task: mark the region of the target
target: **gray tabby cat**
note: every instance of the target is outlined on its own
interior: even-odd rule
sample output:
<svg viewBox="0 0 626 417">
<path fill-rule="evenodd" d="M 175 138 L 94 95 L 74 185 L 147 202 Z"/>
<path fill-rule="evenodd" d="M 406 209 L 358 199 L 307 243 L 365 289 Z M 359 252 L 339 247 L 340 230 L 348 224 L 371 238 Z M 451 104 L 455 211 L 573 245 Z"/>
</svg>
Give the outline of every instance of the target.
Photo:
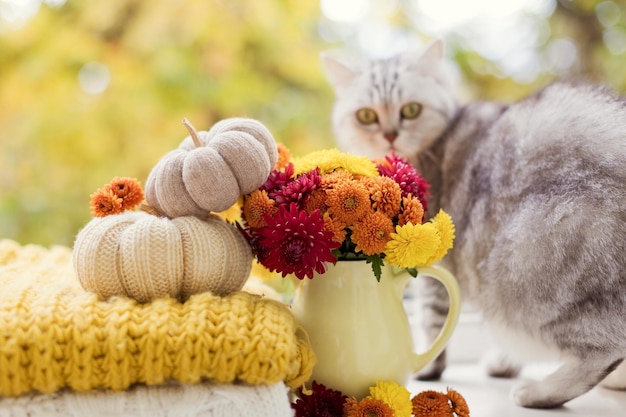
<svg viewBox="0 0 626 417">
<path fill-rule="evenodd" d="M 606 377 L 626 356 L 626 100 L 603 88 L 555 83 L 534 95 L 511 105 L 477 101 L 460 107 L 448 85 L 442 67 L 442 44 L 437 40 L 422 55 L 408 53 L 353 70 L 326 56 L 326 69 L 337 96 L 332 119 L 340 148 L 377 159 L 393 151 L 409 159 L 432 185 L 428 211 L 433 216 L 441 207 L 451 215 L 456 225 L 455 246 L 443 262 L 456 276 L 464 294 L 481 312 L 486 322 L 513 345 L 539 345 L 559 354 L 563 364 L 543 381 L 524 381 L 514 388 L 511 395 L 520 406 L 545 408 L 556 407 L 588 391 Z M 436 317 L 447 313 L 445 295 L 438 291 L 439 299 L 431 302 Z M 516 374 L 515 367 L 492 368 L 492 374 Z M 442 360 L 432 376 L 438 377 L 446 364 Z"/>
</svg>

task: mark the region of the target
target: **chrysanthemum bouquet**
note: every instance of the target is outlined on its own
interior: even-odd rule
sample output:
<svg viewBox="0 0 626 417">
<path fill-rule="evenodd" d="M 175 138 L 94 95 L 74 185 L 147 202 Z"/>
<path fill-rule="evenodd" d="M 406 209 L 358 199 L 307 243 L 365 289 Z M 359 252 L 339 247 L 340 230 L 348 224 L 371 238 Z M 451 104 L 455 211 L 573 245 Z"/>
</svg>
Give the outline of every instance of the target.
<svg viewBox="0 0 626 417">
<path fill-rule="evenodd" d="M 405 159 L 393 154 L 379 161 L 340 152 L 336 149 L 317 151 L 291 162 L 285 147 L 279 147 L 283 156 L 265 183 L 260 188 L 245 196 L 243 200 L 241 229 L 251 244 L 259 262 L 271 271 L 276 271 L 284 275 L 293 274 L 300 279 L 325 272 L 327 263 L 334 263 L 340 260 L 364 260 L 371 263 L 374 274 L 379 281 L 383 263 L 406 269 L 415 276 L 419 267 L 431 264 L 441 259 L 453 245 L 454 227 L 449 215 L 440 210 L 429 222 L 423 222 L 429 185 Z"/>
<path fill-rule="evenodd" d="M 469 407 L 464 397 L 457 391 L 448 387 L 445 393 L 431 390 L 423 391 L 412 397 L 410 392 L 404 387 L 392 381 L 378 381 L 375 386 L 369 388 L 370 395 L 360 400 L 354 397 L 349 397 L 338 391 L 326 387 L 313 381 L 311 390 L 305 393 L 302 388 L 297 391 L 297 399 L 292 404 L 292 408 L 295 412 L 295 417 L 323 416 L 334 417 L 354 417 L 367 416 L 390 417 L 470 417 Z"/>
</svg>

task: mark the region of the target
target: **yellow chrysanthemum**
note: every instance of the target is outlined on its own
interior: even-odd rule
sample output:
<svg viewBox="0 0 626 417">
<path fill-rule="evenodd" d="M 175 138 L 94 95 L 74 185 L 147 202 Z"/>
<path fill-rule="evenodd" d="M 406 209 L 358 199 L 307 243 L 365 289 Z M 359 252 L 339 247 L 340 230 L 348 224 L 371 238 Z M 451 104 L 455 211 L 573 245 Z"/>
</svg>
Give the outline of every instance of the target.
<svg viewBox="0 0 626 417">
<path fill-rule="evenodd" d="M 372 211 L 364 216 L 362 220 L 355 224 L 352 229 L 352 241 L 356 244 L 355 251 L 362 252 L 366 255 L 371 255 L 383 253 L 386 247 L 386 243 L 390 240 L 390 236 L 394 230 L 392 220 L 380 212 L 374 212 Z"/>
<path fill-rule="evenodd" d="M 244 198 L 240 197 L 237 202 L 227 209 L 223 211 L 216 213 L 217 215 L 221 217 L 228 222 L 233 222 L 241 220 L 241 210 Z"/>
<path fill-rule="evenodd" d="M 412 405 L 410 393 L 406 388 L 392 381 L 378 381 L 374 387 L 370 387 L 370 397 L 381 400 L 388 404 L 395 412 L 395 417 L 411 417 L 412 413 Z"/>
<path fill-rule="evenodd" d="M 392 265 L 404 268 L 413 268 L 428 265 L 430 260 L 441 243 L 441 238 L 437 227 L 432 223 L 428 223 L 415 225 L 410 222 L 403 226 L 396 226 L 396 233 L 391 233 L 391 240 L 387 243 L 385 251 L 386 256 L 385 261 Z"/>
<path fill-rule="evenodd" d="M 261 281 L 268 282 L 274 280 L 276 276 L 280 277 L 280 274 L 275 273 L 270 271 L 255 259 L 252 262 L 252 266 L 250 276 L 259 278 Z"/>
<path fill-rule="evenodd" d="M 347 153 L 343 153 L 336 149 L 329 149 L 312 152 L 303 157 L 295 159 L 293 162 L 296 175 L 309 171 L 316 168 L 320 168 L 320 174 L 324 174 L 329 173 L 337 169 L 341 168 L 353 174 L 370 177 L 379 175 L 376 165 L 368 158 Z"/>
<path fill-rule="evenodd" d="M 438 261 L 444 257 L 448 251 L 452 248 L 455 235 L 455 228 L 451 218 L 447 213 L 442 210 L 440 210 L 435 217 L 431 219 L 431 221 L 437 229 L 441 239 L 440 244 L 427 263 L 431 264 Z"/>
</svg>

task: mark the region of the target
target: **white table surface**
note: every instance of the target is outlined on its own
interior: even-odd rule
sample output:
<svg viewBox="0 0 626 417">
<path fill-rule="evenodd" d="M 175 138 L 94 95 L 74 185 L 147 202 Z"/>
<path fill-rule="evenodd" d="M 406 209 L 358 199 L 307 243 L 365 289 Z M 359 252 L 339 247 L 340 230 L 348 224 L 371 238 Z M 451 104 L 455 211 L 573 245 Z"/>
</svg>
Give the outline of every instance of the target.
<svg viewBox="0 0 626 417">
<path fill-rule="evenodd" d="M 445 391 L 448 386 L 456 390 L 464 396 L 470 409 L 470 416 L 475 417 L 569 417 L 577 416 L 583 417 L 611 417 L 626 416 L 626 391 L 616 391 L 598 387 L 556 409 L 546 410 L 527 409 L 515 405 L 509 396 L 509 389 L 517 383 L 519 379 L 501 379 L 488 377 L 480 366 L 476 364 L 455 363 L 446 369 L 441 380 L 434 382 L 412 381 L 408 387 L 413 395 L 425 390 Z M 521 378 L 537 379 L 554 369 L 544 366 L 536 365 L 526 368 L 522 373 Z"/>
</svg>

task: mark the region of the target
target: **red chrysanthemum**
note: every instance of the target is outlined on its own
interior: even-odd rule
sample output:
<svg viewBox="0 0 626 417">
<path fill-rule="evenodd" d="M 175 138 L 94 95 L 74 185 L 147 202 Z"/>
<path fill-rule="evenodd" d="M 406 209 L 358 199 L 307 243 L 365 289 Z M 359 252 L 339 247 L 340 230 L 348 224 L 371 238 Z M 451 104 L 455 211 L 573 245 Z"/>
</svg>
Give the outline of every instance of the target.
<svg viewBox="0 0 626 417">
<path fill-rule="evenodd" d="M 260 187 L 261 190 L 265 190 L 269 193 L 283 186 L 290 181 L 294 174 L 294 167 L 292 163 L 290 163 L 285 166 L 284 170 L 277 169 L 273 169 L 265 183 Z"/>
<path fill-rule="evenodd" d="M 321 179 L 318 168 L 298 176 L 294 179 L 286 182 L 283 186 L 270 192 L 269 197 L 275 200 L 278 205 L 287 204 L 294 202 L 301 206 L 302 203 L 306 202 L 312 191 L 316 189 L 320 183 Z"/>
<path fill-rule="evenodd" d="M 327 388 L 322 384 L 319 384 L 313 381 L 312 386 L 312 393 L 309 395 L 305 395 L 300 388 L 298 392 L 300 398 L 290 405 L 295 411 L 295 417 L 342 417 L 343 413 L 343 404 L 347 397 L 338 391 Z"/>
<path fill-rule="evenodd" d="M 294 274 L 297 278 L 302 279 L 306 276 L 312 279 L 314 271 L 320 274 L 326 272 L 325 262 L 337 262 L 331 251 L 341 245 L 333 240 L 333 232 L 326 230 L 324 221 L 318 209 L 309 214 L 304 210 L 300 210 L 295 203 L 291 203 L 288 209 L 285 205 L 280 206 L 277 213 L 272 216 L 265 215 L 267 227 L 258 230 L 259 238 L 256 244 L 263 249 L 262 253 L 257 253 L 258 261 L 272 271 L 279 271 L 283 277 L 289 274 Z"/>
<path fill-rule="evenodd" d="M 429 196 L 428 189 L 430 185 L 417 171 L 414 167 L 411 166 L 407 160 L 394 153 L 386 157 L 385 160 L 377 164 L 380 175 L 392 178 L 397 182 L 401 189 L 402 193 L 402 197 L 406 197 L 410 195 L 416 196 L 420 201 L 425 211 L 427 210 L 427 203 L 425 198 Z"/>
<path fill-rule="evenodd" d="M 246 224 L 245 226 L 237 222 L 235 224 L 237 228 L 251 245 L 253 252 L 257 258 L 257 262 L 261 263 L 261 259 L 265 259 L 267 255 L 268 250 L 262 245 L 261 241 L 262 235 L 261 237 L 260 231 L 264 229 L 260 228 L 253 228 Z"/>
</svg>

